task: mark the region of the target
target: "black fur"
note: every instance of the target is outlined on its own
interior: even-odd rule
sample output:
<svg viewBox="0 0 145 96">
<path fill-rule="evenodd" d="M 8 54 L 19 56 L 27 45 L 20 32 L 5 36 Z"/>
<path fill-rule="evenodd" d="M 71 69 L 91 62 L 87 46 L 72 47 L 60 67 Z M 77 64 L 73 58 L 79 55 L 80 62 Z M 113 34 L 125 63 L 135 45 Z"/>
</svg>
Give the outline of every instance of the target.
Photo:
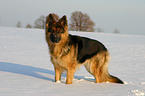
<svg viewBox="0 0 145 96">
<path fill-rule="evenodd" d="M 81 63 L 85 62 L 88 58 L 89 59 L 95 55 L 99 52 L 103 51 L 107 51 L 107 48 L 100 42 L 96 40 L 91 39 L 84 37 L 77 36 L 73 35 L 70 35 L 71 41 L 72 42 L 76 45 L 78 44 L 78 49 L 77 60 Z"/>
</svg>

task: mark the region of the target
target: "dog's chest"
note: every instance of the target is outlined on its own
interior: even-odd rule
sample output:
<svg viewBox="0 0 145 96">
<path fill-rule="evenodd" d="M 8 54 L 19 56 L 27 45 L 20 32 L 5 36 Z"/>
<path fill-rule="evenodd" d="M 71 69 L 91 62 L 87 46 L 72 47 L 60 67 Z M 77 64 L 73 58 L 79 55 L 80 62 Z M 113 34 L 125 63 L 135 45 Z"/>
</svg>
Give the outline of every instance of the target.
<svg viewBox="0 0 145 96">
<path fill-rule="evenodd" d="M 55 55 L 51 54 L 51 60 L 53 64 L 57 64 L 63 67 L 66 67 L 70 65 L 71 64 L 77 63 L 76 62 L 76 58 L 74 54 L 75 53 L 71 51 L 73 50 L 68 51 L 69 49 L 68 50 L 64 50 L 60 53 L 57 55 Z"/>
<path fill-rule="evenodd" d="M 56 64 L 63 67 L 67 67 L 67 66 L 70 62 L 67 58 L 67 56 L 62 57 L 64 58 L 51 57 L 51 62 L 54 64 Z"/>
</svg>

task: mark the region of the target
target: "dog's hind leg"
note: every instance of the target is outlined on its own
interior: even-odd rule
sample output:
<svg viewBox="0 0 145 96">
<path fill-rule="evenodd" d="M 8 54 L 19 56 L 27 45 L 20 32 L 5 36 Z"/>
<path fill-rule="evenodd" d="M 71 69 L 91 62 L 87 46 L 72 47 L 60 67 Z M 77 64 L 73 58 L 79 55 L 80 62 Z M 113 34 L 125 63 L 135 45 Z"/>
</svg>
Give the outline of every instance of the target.
<svg viewBox="0 0 145 96">
<path fill-rule="evenodd" d="M 105 52 L 101 52 L 97 54 L 93 57 L 91 58 L 89 63 L 85 64 L 85 66 L 89 73 L 90 73 L 95 77 L 96 81 L 96 83 L 101 83 L 106 81 L 107 76 L 110 76 L 108 72 L 108 67 L 109 57 L 110 59 L 109 53 L 104 51 Z"/>
<path fill-rule="evenodd" d="M 94 78 L 95 76 L 96 83 L 101 83 L 102 81 L 101 75 L 100 68 L 97 68 L 94 73 Z"/>
<path fill-rule="evenodd" d="M 100 65 L 100 61 L 95 58 L 95 59 L 92 58 L 91 60 L 86 63 L 84 64 L 86 65 L 84 65 L 88 72 L 94 76 L 96 81 L 96 83 L 101 83 L 102 81 L 102 77 L 101 79 L 102 76 L 100 75 L 102 75 L 100 66 L 98 65 Z"/>
</svg>

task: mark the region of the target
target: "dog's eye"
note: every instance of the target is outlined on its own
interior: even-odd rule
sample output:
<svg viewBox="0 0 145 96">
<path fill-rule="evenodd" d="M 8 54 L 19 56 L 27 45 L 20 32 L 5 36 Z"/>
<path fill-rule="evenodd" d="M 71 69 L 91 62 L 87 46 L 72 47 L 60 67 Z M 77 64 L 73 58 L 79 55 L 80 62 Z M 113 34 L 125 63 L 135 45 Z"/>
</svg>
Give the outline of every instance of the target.
<svg viewBox="0 0 145 96">
<path fill-rule="evenodd" d="M 48 32 L 51 32 L 51 30 L 52 29 L 48 28 Z"/>
<path fill-rule="evenodd" d="M 52 33 L 54 33 L 54 29 L 53 28 Z"/>
<path fill-rule="evenodd" d="M 59 33 L 64 33 L 64 31 L 60 30 Z"/>
<path fill-rule="evenodd" d="M 51 33 L 55 32 L 54 31 L 53 29 L 49 28 L 48 27 L 48 32 Z"/>
<path fill-rule="evenodd" d="M 60 32 L 58 33 L 65 33 L 62 31 Z"/>
</svg>

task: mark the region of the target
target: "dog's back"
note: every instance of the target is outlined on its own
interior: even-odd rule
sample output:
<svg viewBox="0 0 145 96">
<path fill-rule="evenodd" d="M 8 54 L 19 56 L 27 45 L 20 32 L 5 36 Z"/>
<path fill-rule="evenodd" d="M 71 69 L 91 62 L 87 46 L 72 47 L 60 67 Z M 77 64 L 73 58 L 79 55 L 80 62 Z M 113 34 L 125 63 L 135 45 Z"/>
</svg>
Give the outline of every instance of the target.
<svg viewBox="0 0 145 96">
<path fill-rule="evenodd" d="M 95 55 L 100 52 L 107 51 L 107 48 L 100 42 L 96 40 L 91 39 L 84 37 L 77 36 L 73 35 L 70 35 L 71 39 L 71 42 L 72 40 L 75 44 L 76 42 L 78 46 L 78 50 L 77 59 L 80 63 L 82 63 L 87 59 L 89 59 Z"/>
</svg>

